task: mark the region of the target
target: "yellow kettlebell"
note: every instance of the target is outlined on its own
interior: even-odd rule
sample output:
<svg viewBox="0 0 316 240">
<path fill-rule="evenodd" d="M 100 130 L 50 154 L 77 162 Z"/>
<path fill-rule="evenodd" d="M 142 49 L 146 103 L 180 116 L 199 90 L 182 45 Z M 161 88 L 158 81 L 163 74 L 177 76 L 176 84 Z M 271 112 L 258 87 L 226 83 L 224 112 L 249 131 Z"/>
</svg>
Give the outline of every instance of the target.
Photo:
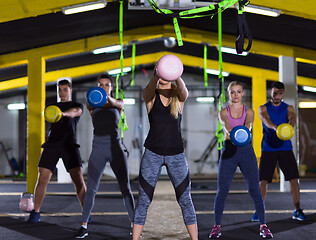
<svg viewBox="0 0 316 240">
<path fill-rule="evenodd" d="M 43 113 L 46 121 L 51 123 L 55 123 L 59 121 L 61 119 L 62 115 L 60 108 L 54 105 L 49 105 L 51 106 L 46 107 Z"/>
<path fill-rule="evenodd" d="M 293 137 L 294 133 L 294 129 L 291 125 L 287 123 L 282 123 L 284 124 L 280 124 L 277 128 L 276 133 L 279 139 L 283 140 L 286 141 L 284 140 L 289 140 Z"/>
</svg>

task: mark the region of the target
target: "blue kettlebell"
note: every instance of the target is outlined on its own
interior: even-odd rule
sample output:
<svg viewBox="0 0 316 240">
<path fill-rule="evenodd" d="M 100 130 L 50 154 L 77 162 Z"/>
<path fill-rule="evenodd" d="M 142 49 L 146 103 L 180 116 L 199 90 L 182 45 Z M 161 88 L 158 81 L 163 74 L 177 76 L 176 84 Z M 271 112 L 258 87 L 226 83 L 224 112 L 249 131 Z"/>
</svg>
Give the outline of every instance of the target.
<svg viewBox="0 0 316 240">
<path fill-rule="evenodd" d="M 87 92 L 86 97 L 89 104 L 90 105 L 95 108 L 102 107 L 107 101 L 107 94 L 105 90 L 103 88 L 99 87 L 93 87 Z"/>
<path fill-rule="evenodd" d="M 250 142 L 251 138 L 251 134 L 248 128 L 245 126 L 239 125 L 241 126 L 238 126 L 234 127 L 230 133 L 230 138 L 234 145 L 239 146 L 244 146 L 248 144 Z"/>
</svg>

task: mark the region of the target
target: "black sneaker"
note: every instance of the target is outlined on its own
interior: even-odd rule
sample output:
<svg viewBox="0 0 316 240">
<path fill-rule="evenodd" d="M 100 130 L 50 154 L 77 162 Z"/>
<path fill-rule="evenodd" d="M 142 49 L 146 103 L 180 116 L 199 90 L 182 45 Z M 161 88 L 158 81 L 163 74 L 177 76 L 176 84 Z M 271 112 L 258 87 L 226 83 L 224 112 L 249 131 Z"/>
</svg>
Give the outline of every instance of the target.
<svg viewBox="0 0 316 240">
<path fill-rule="evenodd" d="M 80 227 L 78 231 L 75 235 L 74 237 L 76 238 L 80 238 L 81 239 L 86 237 L 87 235 L 88 237 L 88 233 L 87 229 L 86 229 L 82 227 Z"/>
<path fill-rule="evenodd" d="M 30 213 L 29 217 L 27 221 L 29 223 L 36 223 L 40 221 L 40 213 L 36 213 L 34 209 L 30 212 Z"/>
</svg>

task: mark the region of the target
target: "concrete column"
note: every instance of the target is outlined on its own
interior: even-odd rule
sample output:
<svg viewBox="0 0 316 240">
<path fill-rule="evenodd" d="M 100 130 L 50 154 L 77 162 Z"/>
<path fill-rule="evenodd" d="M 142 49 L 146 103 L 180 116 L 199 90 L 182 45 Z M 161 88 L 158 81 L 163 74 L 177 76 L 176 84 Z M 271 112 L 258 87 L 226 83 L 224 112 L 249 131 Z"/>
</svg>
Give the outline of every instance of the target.
<svg viewBox="0 0 316 240">
<path fill-rule="evenodd" d="M 45 72 L 45 61 L 43 57 L 37 56 L 31 56 L 28 63 L 28 92 L 27 101 L 28 105 L 27 114 L 27 191 L 34 194 L 35 185 L 37 180 L 38 170 L 38 162 L 42 151 L 41 146 L 45 139 L 45 125 L 44 118 L 42 113 L 44 109 L 45 105 L 45 82 L 44 78 Z"/>
<path fill-rule="evenodd" d="M 292 57 L 280 56 L 279 59 L 279 81 L 284 83 L 285 89 L 284 101 L 288 104 L 293 106 L 296 114 L 297 114 L 297 122 L 296 126 L 298 126 L 298 107 L 297 84 L 297 66 L 296 59 Z M 297 160 L 299 159 L 298 152 L 298 127 L 295 127 L 294 135 L 292 139 L 293 151 L 295 156 Z M 290 186 L 289 182 L 285 182 L 284 174 L 280 171 L 280 192 L 286 192 L 290 191 Z"/>
</svg>

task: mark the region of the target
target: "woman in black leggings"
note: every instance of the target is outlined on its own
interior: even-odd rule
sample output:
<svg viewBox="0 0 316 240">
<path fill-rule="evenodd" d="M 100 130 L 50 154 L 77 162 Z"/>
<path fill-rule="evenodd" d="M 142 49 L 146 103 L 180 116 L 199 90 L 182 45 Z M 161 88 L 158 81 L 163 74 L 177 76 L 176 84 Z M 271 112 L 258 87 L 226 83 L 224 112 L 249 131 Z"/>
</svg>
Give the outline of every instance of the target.
<svg viewBox="0 0 316 240">
<path fill-rule="evenodd" d="M 119 121 L 121 112 L 124 106 L 123 100 L 111 97 L 111 91 L 112 89 L 110 76 L 103 74 L 98 77 L 98 86 L 102 88 L 106 91 L 108 96 L 106 104 L 100 108 L 94 108 L 87 104 L 87 107 L 92 117 L 94 131 L 93 146 L 89 161 L 88 170 L 88 176 L 87 191 L 84 200 L 82 218 L 82 224 L 75 238 L 83 238 L 88 236 L 87 225 L 94 203 L 95 195 L 98 190 L 100 181 L 107 162 L 109 161 L 112 169 L 118 181 L 120 189 L 122 193 L 125 207 L 128 213 L 131 224 L 134 217 L 134 199 L 131 191 L 126 156 L 123 150 L 118 132 Z"/>
</svg>

